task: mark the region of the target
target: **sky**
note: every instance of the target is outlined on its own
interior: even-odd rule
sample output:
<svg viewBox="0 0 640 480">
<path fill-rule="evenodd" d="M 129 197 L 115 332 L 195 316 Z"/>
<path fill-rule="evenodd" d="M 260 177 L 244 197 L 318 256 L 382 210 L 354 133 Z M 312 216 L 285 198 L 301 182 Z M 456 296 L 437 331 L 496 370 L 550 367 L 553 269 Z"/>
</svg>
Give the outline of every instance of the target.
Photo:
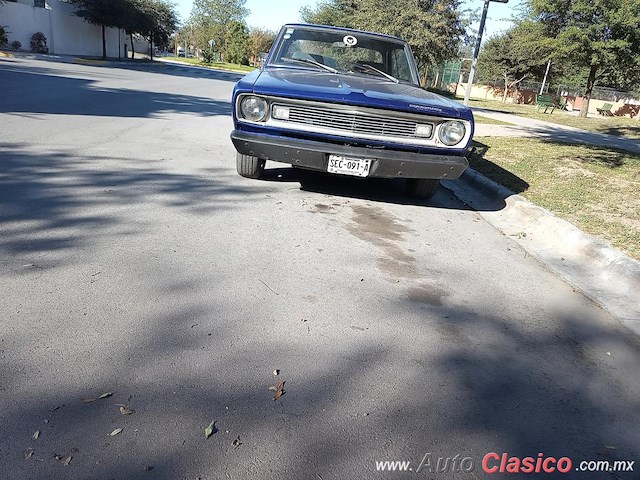
<svg viewBox="0 0 640 480">
<path fill-rule="evenodd" d="M 288 23 L 300 22 L 299 11 L 302 6 L 313 5 L 317 4 L 316 0 L 247 0 L 245 6 L 251 12 L 246 23 L 250 26 L 268 28 L 272 30 L 278 31 L 283 24 Z M 193 0 L 174 0 L 177 6 L 181 21 L 185 21 L 189 17 L 193 3 Z"/>
<path fill-rule="evenodd" d="M 277 31 L 283 24 L 300 22 L 299 10 L 303 6 L 316 6 L 317 0 L 246 0 L 246 7 L 251 11 L 246 23 L 250 26 L 266 28 Z M 490 2 L 488 18 L 485 30 L 485 38 L 505 30 L 511 24 L 508 20 L 514 13 L 514 8 L 523 0 L 509 0 L 509 4 Z M 193 4 L 193 0 L 176 0 L 182 22 L 188 18 Z M 464 7 L 475 10 L 480 16 L 484 4 L 483 0 L 464 0 Z M 471 26 L 477 30 L 479 24 Z"/>
</svg>

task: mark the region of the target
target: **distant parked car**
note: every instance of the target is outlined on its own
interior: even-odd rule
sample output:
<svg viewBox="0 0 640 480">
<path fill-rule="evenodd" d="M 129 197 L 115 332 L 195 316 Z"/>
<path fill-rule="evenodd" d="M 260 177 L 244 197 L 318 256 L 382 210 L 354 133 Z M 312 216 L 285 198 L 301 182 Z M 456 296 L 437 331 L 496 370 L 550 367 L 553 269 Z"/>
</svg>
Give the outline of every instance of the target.
<svg viewBox="0 0 640 480">
<path fill-rule="evenodd" d="M 234 127 L 231 138 L 237 151 L 237 172 L 244 177 L 259 178 L 263 173 L 266 160 L 284 162 L 299 167 L 343 176 L 405 178 L 408 192 L 416 197 L 429 198 L 434 195 L 441 179 L 457 179 L 469 165 L 466 158 L 474 130 L 473 114 L 467 107 L 427 91 L 420 86 L 418 70 L 409 45 L 402 39 L 375 33 L 325 26 L 291 24 L 283 26 L 263 67 L 248 74 L 235 85 L 232 98 Z"/>
</svg>

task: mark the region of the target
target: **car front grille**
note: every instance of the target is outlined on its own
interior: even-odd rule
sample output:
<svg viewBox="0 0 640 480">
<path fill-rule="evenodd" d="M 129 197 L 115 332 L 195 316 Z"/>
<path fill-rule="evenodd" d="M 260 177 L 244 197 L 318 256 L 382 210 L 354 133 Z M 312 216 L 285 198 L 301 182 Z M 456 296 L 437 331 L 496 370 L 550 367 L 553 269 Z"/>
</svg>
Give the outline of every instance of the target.
<svg viewBox="0 0 640 480">
<path fill-rule="evenodd" d="M 378 114 L 365 114 L 353 111 L 343 111 L 329 107 L 313 107 L 305 105 L 289 105 L 289 118 L 288 122 L 325 128 L 333 130 L 346 131 L 358 134 L 400 137 L 415 137 L 417 122 Z"/>
<path fill-rule="evenodd" d="M 356 110 L 350 110 L 332 106 L 313 106 L 306 104 L 287 104 L 278 102 L 273 104 L 289 107 L 289 119 L 284 122 L 303 126 L 307 128 L 321 129 L 327 132 L 345 133 L 350 132 L 356 136 L 360 135 L 375 137 L 417 138 L 426 139 L 425 137 L 418 137 L 415 133 L 417 124 L 430 124 L 434 127 L 432 123 L 427 121 L 423 122 L 397 117 L 383 113 L 360 112 Z"/>
</svg>

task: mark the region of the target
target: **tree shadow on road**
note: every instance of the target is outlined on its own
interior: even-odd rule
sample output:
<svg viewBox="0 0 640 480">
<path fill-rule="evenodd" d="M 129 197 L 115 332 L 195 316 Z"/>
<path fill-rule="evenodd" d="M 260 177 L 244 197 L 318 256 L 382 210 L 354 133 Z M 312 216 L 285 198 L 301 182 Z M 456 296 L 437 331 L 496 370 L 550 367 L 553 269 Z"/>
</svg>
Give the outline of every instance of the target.
<svg viewBox="0 0 640 480">
<path fill-rule="evenodd" d="M 0 113 L 13 114 L 49 114 L 84 115 L 110 117 L 152 117 L 173 112 L 203 116 L 227 116 L 231 114 L 230 103 L 208 98 L 177 94 L 120 88 L 107 88 L 99 86 L 95 80 L 46 74 L 36 68 L 21 67 L 20 71 L 0 68 L 0 77 L 3 83 L 4 95 L 0 102 Z M 25 84 L 29 85 L 29 95 L 10 95 L 11 91 Z"/>
<path fill-rule="evenodd" d="M 373 478 L 376 460 L 411 460 L 415 469 L 424 455 L 473 457 L 478 470 L 483 455 L 491 451 L 520 456 L 568 456 L 573 460 L 634 460 L 640 456 L 640 344 L 636 336 L 593 307 L 570 311 L 583 298 L 559 281 L 556 287 L 564 290 L 563 305 L 551 304 L 533 287 L 548 278 L 514 268 L 502 272 L 499 284 L 495 272 L 482 272 L 485 282 L 461 296 L 439 289 L 439 276 L 463 279 L 465 272 L 457 259 L 430 258 L 433 269 L 415 280 L 361 281 L 357 271 L 342 270 L 309 283 L 300 271 L 288 271 L 296 290 L 241 289 L 217 272 L 211 258 L 198 259 L 207 266 L 201 269 L 162 258 L 131 275 L 136 284 L 116 287 L 98 276 L 81 284 L 77 293 L 46 265 L 23 266 L 29 255 L 57 250 L 76 251 L 99 237 L 111 248 L 121 235 L 135 235 L 147 228 L 143 218 L 129 215 L 128 207 L 160 204 L 197 218 L 201 211 L 213 216 L 264 192 L 254 184 L 245 189 L 228 185 L 222 172 L 209 168 L 211 175 L 172 174 L 148 164 L 96 170 L 100 158 L 78 159 L 59 152 L 42 157 L 5 143 L 0 154 L 0 253 L 3 283 L 25 278 L 32 286 L 23 300 L 5 305 L 3 313 L 20 322 L 4 323 L 0 339 L 0 467 L 7 478 L 33 479 L 66 477 L 100 479 L 253 478 Z M 319 295 L 318 284 L 332 285 L 342 277 L 356 277 L 359 288 Z M 257 276 L 243 277 L 257 286 L 265 265 L 248 249 L 244 267 Z M 296 295 L 313 295 L 319 303 L 312 316 L 301 313 Z M 287 394 L 273 402 L 274 369 L 280 369 Z M 203 429 L 214 419 L 218 432 L 206 441 Z M 363 249 L 361 262 L 375 262 L 375 249 Z M 512 299 L 505 312 L 493 307 L 496 298 Z M 360 306 L 357 318 L 343 312 L 351 303 Z M 54 457 L 73 457 L 68 467 Z M 65 237 L 69 225 L 81 233 Z M 87 264 L 84 269 L 95 275 L 97 265 Z M 35 453 L 25 461 L 23 452 L 30 447 Z M 136 412 L 121 415 L 119 404 Z M 106 391 L 113 396 L 100 400 L 95 398 Z M 64 302 L 77 295 L 79 305 Z M 591 474 L 574 478 L 610 478 Z M 16 262 L 20 271 L 3 268 Z M 108 293 L 125 291 L 131 298 Z M 415 281 L 425 283 L 416 294 Z M 34 305 L 47 309 L 44 317 Z"/>
<path fill-rule="evenodd" d="M 12 398 L 3 408 L 2 470 L 11 478 L 31 479 L 52 477 L 51 472 L 68 472 L 53 454 L 73 455 L 70 470 L 80 478 L 156 479 L 195 478 L 263 478 L 276 473 L 281 478 L 346 478 L 373 478 L 376 460 L 411 460 L 414 470 L 424 455 L 472 457 L 478 478 L 484 477 L 479 467 L 483 455 L 492 451 L 517 456 L 569 456 L 573 461 L 637 459 L 640 454 L 640 390 L 635 372 L 640 364 L 640 344 L 621 327 L 596 319 L 559 314 L 555 322 L 541 329 L 530 324 L 530 311 L 513 318 L 489 315 L 446 302 L 438 307 L 405 300 L 390 302 L 383 312 L 396 320 L 391 324 L 353 330 L 339 318 L 329 316 L 313 324 L 311 334 L 299 320 L 286 335 L 281 324 L 259 347 L 242 341 L 246 330 L 234 305 L 218 300 L 214 306 L 184 305 L 171 314 L 143 317 L 133 341 L 96 347 L 96 355 L 112 348 L 97 376 L 72 380 L 73 388 L 53 389 L 45 395 L 33 395 L 14 384 L 27 383 L 24 372 L 4 383 L 18 368 L 13 355 L 17 338 L 6 338 L 4 353 L 10 361 L 3 365 L 1 378 Z M 275 403 L 268 387 L 278 380 L 269 373 L 275 365 L 283 371 L 286 394 Z M 215 419 L 218 432 L 207 441 L 203 428 Z M 86 404 L 81 399 L 109 391 L 114 396 Z M 124 417 L 117 409 L 120 403 L 136 412 Z M 336 348 L 333 339 L 337 335 L 351 338 Z M 33 447 L 33 458 L 22 460 L 22 451 Z M 610 478 L 593 473 L 572 478 Z M 408 341 L 401 347 L 392 339 L 399 335 Z M 96 366 L 101 360 L 91 355 L 85 361 Z M 36 429 L 42 432 L 38 440 L 29 439 Z M 116 428 L 124 428 L 116 437 L 107 436 Z M 87 332 L 69 333 L 75 341 Z M 268 308 L 260 316 L 270 318 Z"/>
<path fill-rule="evenodd" d="M 113 62 L 103 62 L 99 60 L 89 60 L 88 62 L 91 66 L 99 68 L 111 68 L 120 70 L 137 71 L 154 74 L 175 76 L 187 78 L 204 78 L 234 83 L 250 72 L 240 73 L 205 67 L 197 64 L 193 65 L 178 62 L 165 62 L 161 60 L 149 61 L 137 61 L 133 62 L 121 61 L 117 63 Z M 82 60 L 73 59 L 65 62 L 74 64 L 83 62 Z"/>
<path fill-rule="evenodd" d="M 146 227 L 140 218 L 128 218 L 123 208 L 147 207 L 154 204 L 182 210 L 193 215 L 212 214 L 232 207 L 236 198 L 247 199 L 263 193 L 259 186 L 241 187 L 228 183 L 224 170 L 208 168 L 206 173 L 173 173 L 165 170 L 162 163 L 156 164 L 143 158 L 85 157 L 78 158 L 64 151 L 35 154 L 26 145 L 0 144 L 0 224 L 2 231 L 0 238 L 0 251 L 6 255 L 31 256 L 44 252 L 74 250 L 101 236 L 103 232 L 114 229 L 124 235 Z M 104 162 L 114 165 L 111 169 L 100 166 Z"/>
</svg>

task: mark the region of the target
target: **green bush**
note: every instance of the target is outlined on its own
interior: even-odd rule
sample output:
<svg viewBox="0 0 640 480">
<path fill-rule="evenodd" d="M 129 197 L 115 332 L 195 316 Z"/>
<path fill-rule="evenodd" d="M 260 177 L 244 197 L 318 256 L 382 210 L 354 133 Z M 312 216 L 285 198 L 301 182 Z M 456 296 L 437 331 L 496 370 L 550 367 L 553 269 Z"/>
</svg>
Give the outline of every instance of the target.
<svg viewBox="0 0 640 480">
<path fill-rule="evenodd" d="M 22 45 L 20 41 L 16 40 L 14 41 L 12 41 L 10 45 L 13 50 L 18 50 L 20 49 Z"/>
<path fill-rule="evenodd" d="M 8 38 L 7 35 L 9 32 L 7 31 L 5 26 L 0 26 L 0 48 L 2 48 L 6 46 L 8 42 Z"/>
<path fill-rule="evenodd" d="M 215 56 L 216 56 L 215 52 L 214 52 L 210 50 L 203 50 L 202 53 L 202 59 L 203 63 L 213 63 L 215 60 Z"/>
<path fill-rule="evenodd" d="M 32 35 L 30 43 L 30 47 L 32 52 L 37 53 L 48 53 L 47 40 L 45 35 L 41 32 L 37 32 Z"/>
</svg>

